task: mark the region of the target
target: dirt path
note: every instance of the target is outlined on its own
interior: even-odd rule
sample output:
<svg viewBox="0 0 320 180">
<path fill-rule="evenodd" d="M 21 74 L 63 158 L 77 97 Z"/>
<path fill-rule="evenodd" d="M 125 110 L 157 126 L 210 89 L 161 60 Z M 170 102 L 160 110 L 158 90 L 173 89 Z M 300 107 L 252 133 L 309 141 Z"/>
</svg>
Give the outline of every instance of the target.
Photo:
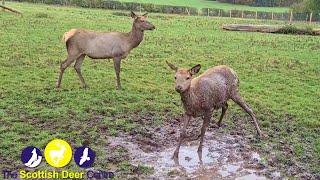
<svg viewBox="0 0 320 180">
<path fill-rule="evenodd" d="M 124 135 L 117 137 L 110 137 L 107 151 L 112 152 L 112 149 L 121 147 L 127 150 L 126 156 L 128 156 L 130 163 L 136 166 L 141 165 L 153 168 L 153 173 L 143 178 L 158 179 L 183 179 L 187 178 L 196 179 L 253 179 L 261 180 L 266 179 L 277 179 L 281 178 L 281 174 L 276 171 L 268 169 L 258 153 L 252 150 L 250 146 L 246 144 L 241 136 L 235 135 L 230 135 L 216 131 L 212 128 L 206 133 L 202 155 L 202 163 L 200 160 L 197 151 L 199 141 L 188 142 L 181 146 L 179 157 L 179 164 L 175 163 L 171 158 L 179 135 L 179 128 L 176 122 L 167 122 L 161 129 L 146 128 L 145 134 Z M 198 134 L 193 130 L 191 134 Z M 196 127 L 192 129 L 200 129 Z M 148 132 L 152 133 L 151 136 Z"/>
</svg>

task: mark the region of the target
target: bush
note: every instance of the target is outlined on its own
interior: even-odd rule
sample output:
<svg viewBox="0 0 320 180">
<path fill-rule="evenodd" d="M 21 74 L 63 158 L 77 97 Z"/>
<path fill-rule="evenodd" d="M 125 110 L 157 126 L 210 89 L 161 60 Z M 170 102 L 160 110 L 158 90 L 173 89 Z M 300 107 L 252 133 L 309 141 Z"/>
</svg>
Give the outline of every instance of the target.
<svg viewBox="0 0 320 180">
<path fill-rule="evenodd" d="M 292 25 L 286 25 L 286 26 L 280 29 L 279 32 L 279 33 L 288 34 L 298 34 L 311 35 L 315 35 L 313 31 L 313 28 L 309 26 L 307 26 L 307 27 L 303 29 L 299 29 L 296 27 Z"/>
<path fill-rule="evenodd" d="M 280 33 L 287 34 L 298 34 L 299 31 L 297 27 L 292 25 L 287 25 L 285 26 L 279 30 Z"/>
<path fill-rule="evenodd" d="M 144 11 L 158 13 L 183 14 L 198 15 L 198 10 L 197 8 L 181 6 L 158 5 L 152 4 L 139 3 L 131 2 L 123 2 L 108 0 L 19 0 L 17 1 L 23 2 L 40 3 L 51 4 L 68 5 L 72 5 L 89 8 L 96 8 L 115 9 L 119 10 Z"/>
<path fill-rule="evenodd" d="M 303 2 L 296 4 L 295 4 L 292 6 L 293 12 L 298 13 L 304 13 L 308 14 L 313 13 L 313 17 L 312 20 L 315 21 L 319 21 L 320 19 L 320 0 L 304 0 Z"/>
</svg>

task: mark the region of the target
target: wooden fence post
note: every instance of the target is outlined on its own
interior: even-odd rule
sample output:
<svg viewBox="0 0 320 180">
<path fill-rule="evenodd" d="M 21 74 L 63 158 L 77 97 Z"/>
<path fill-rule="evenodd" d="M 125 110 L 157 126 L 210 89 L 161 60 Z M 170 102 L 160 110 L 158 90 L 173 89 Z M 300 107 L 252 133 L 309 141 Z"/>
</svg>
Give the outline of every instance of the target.
<svg viewBox="0 0 320 180">
<path fill-rule="evenodd" d="M 258 11 L 256 11 L 256 13 L 255 18 L 258 19 Z"/>
<path fill-rule="evenodd" d="M 293 17 L 293 12 L 291 10 L 290 17 L 290 23 L 292 23 Z"/>
<path fill-rule="evenodd" d="M 274 13 L 272 11 L 272 20 L 274 20 Z"/>
<path fill-rule="evenodd" d="M 230 19 L 232 16 L 232 10 L 230 10 L 229 14 L 230 12 Z"/>
<path fill-rule="evenodd" d="M 242 11 L 241 17 L 244 18 L 244 11 Z"/>
<path fill-rule="evenodd" d="M 220 18 L 221 14 L 221 9 L 219 9 L 218 17 L 219 16 Z"/>
<path fill-rule="evenodd" d="M 208 7 L 207 12 L 208 18 L 210 16 L 209 12 L 209 8 Z"/>
<path fill-rule="evenodd" d="M 310 15 L 310 19 L 309 23 L 311 24 L 312 22 L 312 18 L 313 14 L 312 11 Z"/>
<path fill-rule="evenodd" d="M 188 8 L 186 8 L 186 13 L 187 11 L 188 16 L 190 16 L 190 12 Z"/>
</svg>

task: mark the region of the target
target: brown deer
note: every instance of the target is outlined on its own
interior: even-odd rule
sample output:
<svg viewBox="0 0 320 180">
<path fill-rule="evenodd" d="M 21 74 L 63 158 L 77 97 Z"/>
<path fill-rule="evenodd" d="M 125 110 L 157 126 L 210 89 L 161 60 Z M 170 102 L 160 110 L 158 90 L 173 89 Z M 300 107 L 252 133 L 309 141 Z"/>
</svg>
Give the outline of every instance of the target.
<svg viewBox="0 0 320 180">
<path fill-rule="evenodd" d="M 131 17 L 134 19 L 131 31 L 127 33 L 115 32 L 97 32 L 88 30 L 80 29 L 72 29 L 64 34 L 63 40 L 66 44 L 67 51 L 68 55 L 65 61 L 61 63 L 60 74 L 56 85 L 58 89 L 61 84 L 62 77 L 65 70 L 72 62 L 76 61 L 74 67 L 80 79 L 82 85 L 85 89 L 87 86 L 81 73 L 81 66 L 85 56 L 87 56 L 93 59 L 109 59 L 113 58 L 115 72 L 116 72 L 117 85 L 117 89 L 121 89 L 120 76 L 120 69 L 121 59 L 126 58 L 132 49 L 137 47 L 141 43 L 143 39 L 145 30 L 154 30 L 155 26 L 146 20 L 147 13 L 141 16 L 131 12 Z"/>
<path fill-rule="evenodd" d="M 198 153 L 202 155 L 202 145 L 206 129 L 210 122 L 213 111 L 222 108 L 222 113 L 218 122 L 219 127 L 228 107 L 227 100 L 232 99 L 236 103 L 250 115 L 254 122 L 255 127 L 259 136 L 263 136 L 253 112 L 241 97 L 239 94 L 238 89 L 239 80 L 235 72 L 230 68 L 226 66 L 217 66 L 209 69 L 199 76 L 195 78 L 194 75 L 198 73 L 201 67 L 199 64 L 189 69 L 179 68 L 168 62 L 166 62 L 171 69 L 175 71 L 175 89 L 180 94 L 184 109 L 185 109 L 184 120 L 184 124 L 180 134 L 179 142 L 173 156 L 174 159 L 177 160 L 181 144 L 186 137 L 186 129 L 191 118 L 194 117 L 203 117 L 204 122 L 203 123 L 199 137 L 195 139 L 200 138 L 200 144 L 198 148 Z"/>
</svg>

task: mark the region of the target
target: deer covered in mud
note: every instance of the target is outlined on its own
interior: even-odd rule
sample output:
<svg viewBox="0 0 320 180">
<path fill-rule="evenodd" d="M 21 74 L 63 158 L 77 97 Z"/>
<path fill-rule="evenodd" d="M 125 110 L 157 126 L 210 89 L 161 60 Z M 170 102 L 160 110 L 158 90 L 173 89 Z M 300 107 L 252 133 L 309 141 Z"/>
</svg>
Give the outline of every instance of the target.
<svg viewBox="0 0 320 180">
<path fill-rule="evenodd" d="M 210 122 L 213 111 L 222 108 L 222 113 L 218 122 L 219 127 L 228 107 L 227 101 L 231 99 L 250 115 L 253 120 L 256 129 L 259 136 L 263 136 L 258 124 L 255 116 L 252 110 L 245 102 L 240 95 L 238 91 L 239 80 L 234 70 L 226 66 L 217 66 L 209 69 L 199 76 L 195 78 L 195 74 L 199 72 L 201 65 L 199 64 L 191 68 L 192 69 L 179 68 L 168 62 L 166 62 L 171 69 L 175 71 L 175 89 L 180 94 L 184 109 L 185 109 L 183 127 L 181 130 L 179 141 L 174 153 L 173 158 L 177 160 L 181 144 L 186 137 L 186 129 L 192 117 L 203 117 L 203 123 L 200 134 L 196 139 L 200 138 L 200 142 L 197 153 L 202 154 L 202 146 L 206 130 Z"/>
<path fill-rule="evenodd" d="M 131 12 L 131 16 L 133 19 L 133 23 L 131 31 L 127 33 L 115 32 L 97 32 L 89 30 L 79 29 L 72 29 L 64 34 L 63 40 L 66 44 L 67 51 L 68 55 L 66 60 L 61 63 L 59 77 L 56 85 L 58 89 L 61 84 L 62 77 L 65 70 L 72 62 L 76 61 L 74 67 L 80 79 L 82 85 L 85 89 L 87 86 L 81 72 L 81 66 L 86 55 L 87 56 L 93 59 L 113 59 L 117 82 L 117 89 L 121 89 L 120 76 L 120 68 L 121 60 L 127 57 L 131 50 L 139 46 L 143 39 L 145 30 L 154 30 L 155 26 L 146 20 L 147 13 L 141 16 Z"/>
</svg>

